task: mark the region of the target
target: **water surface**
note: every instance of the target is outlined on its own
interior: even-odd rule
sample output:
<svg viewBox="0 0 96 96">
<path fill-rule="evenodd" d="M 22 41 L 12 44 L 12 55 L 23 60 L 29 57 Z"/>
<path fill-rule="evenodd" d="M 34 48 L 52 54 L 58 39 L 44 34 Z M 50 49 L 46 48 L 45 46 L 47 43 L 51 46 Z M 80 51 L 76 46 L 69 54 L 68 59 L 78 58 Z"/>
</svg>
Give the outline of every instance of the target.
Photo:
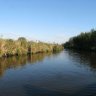
<svg viewBox="0 0 96 96">
<path fill-rule="evenodd" d="M 69 50 L 64 50 L 63 52 L 57 53 L 51 54 L 53 53 L 49 53 L 43 54 L 45 53 L 36 54 L 29 56 L 12 57 L 8 58 L 1 58 L 0 61 L 0 96 L 96 96 L 96 53 L 86 52 L 80 52 Z"/>
</svg>

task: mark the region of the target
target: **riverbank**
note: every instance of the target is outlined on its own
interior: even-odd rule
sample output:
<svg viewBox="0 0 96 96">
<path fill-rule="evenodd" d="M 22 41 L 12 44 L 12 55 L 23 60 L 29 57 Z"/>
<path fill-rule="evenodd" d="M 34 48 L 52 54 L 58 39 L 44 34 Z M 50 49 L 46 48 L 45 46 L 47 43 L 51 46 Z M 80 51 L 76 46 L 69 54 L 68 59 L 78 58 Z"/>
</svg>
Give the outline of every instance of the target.
<svg viewBox="0 0 96 96">
<path fill-rule="evenodd" d="M 70 40 L 63 45 L 65 48 L 74 49 L 88 51 L 96 51 L 96 30 L 93 29 L 89 32 L 84 32 L 79 35 L 76 36 L 69 39 Z"/>
<path fill-rule="evenodd" d="M 40 42 L 36 42 L 25 40 L 27 39 L 23 37 L 19 37 L 21 38 L 18 38 L 18 40 L 6 39 L 0 39 L 0 57 L 7 57 L 17 55 L 21 55 L 34 54 L 38 53 L 51 52 L 59 51 L 63 49 L 63 47 L 61 45 L 57 44 L 51 44 L 42 42 L 38 41 Z"/>
</svg>

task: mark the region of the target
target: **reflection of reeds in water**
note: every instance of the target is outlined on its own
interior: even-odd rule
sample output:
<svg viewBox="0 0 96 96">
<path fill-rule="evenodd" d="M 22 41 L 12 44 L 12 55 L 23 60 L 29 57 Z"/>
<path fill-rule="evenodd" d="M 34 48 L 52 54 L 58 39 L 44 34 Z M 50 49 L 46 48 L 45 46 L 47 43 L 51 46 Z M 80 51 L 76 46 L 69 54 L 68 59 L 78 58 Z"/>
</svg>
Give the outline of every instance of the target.
<svg viewBox="0 0 96 96">
<path fill-rule="evenodd" d="M 15 69 L 23 66 L 27 64 L 27 63 L 30 64 L 37 63 L 35 62 L 41 61 L 47 56 L 49 56 L 53 53 L 50 52 L 48 53 L 42 53 L 30 55 L 16 56 L 5 58 L 0 58 L 0 75 L 1 77 L 4 73 L 4 71 L 8 70 L 6 69 L 14 68 Z"/>
<path fill-rule="evenodd" d="M 27 58 L 29 63 L 35 63 L 39 61 L 41 61 L 45 58 L 43 57 L 49 56 L 53 53 L 50 52 L 48 53 L 42 53 L 29 55 L 28 58 Z"/>
</svg>

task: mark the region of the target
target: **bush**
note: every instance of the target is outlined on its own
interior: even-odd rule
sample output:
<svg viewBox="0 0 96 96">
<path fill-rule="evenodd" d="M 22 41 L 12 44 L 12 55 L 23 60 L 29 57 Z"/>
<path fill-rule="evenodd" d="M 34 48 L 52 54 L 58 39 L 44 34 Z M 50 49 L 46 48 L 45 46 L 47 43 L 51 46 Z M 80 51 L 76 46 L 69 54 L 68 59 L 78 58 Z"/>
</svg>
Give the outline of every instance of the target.
<svg viewBox="0 0 96 96">
<path fill-rule="evenodd" d="M 4 56 L 8 57 L 6 56 L 20 55 L 24 55 L 38 53 L 49 52 L 58 51 L 62 50 L 63 47 L 61 45 L 55 44 L 51 44 L 40 42 L 36 43 L 38 42 L 28 41 L 25 39 L 27 38 L 21 37 L 19 38 L 17 39 L 19 40 L 15 40 L 15 41 L 11 39 L 0 39 L 0 57 Z"/>
</svg>

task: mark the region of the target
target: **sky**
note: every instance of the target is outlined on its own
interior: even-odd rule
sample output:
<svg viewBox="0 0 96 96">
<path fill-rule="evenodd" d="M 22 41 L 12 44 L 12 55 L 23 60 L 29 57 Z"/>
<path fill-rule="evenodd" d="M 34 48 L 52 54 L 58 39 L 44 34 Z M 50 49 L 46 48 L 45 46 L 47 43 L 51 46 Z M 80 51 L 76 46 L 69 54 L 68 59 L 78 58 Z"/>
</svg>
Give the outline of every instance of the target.
<svg viewBox="0 0 96 96">
<path fill-rule="evenodd" d="M 38 40 L 46 42 L 51 42 L 62 43 L 66 42 L 69 38 L 81 33 L 82 32 L 89 31 L 93 28 L 96 28 L 96 0 L 0 0 L 0 37 L 3 38 L 9 38 L 16 39 L 19 37 L 25 37 L 29 40 Z"/>
</svg>

